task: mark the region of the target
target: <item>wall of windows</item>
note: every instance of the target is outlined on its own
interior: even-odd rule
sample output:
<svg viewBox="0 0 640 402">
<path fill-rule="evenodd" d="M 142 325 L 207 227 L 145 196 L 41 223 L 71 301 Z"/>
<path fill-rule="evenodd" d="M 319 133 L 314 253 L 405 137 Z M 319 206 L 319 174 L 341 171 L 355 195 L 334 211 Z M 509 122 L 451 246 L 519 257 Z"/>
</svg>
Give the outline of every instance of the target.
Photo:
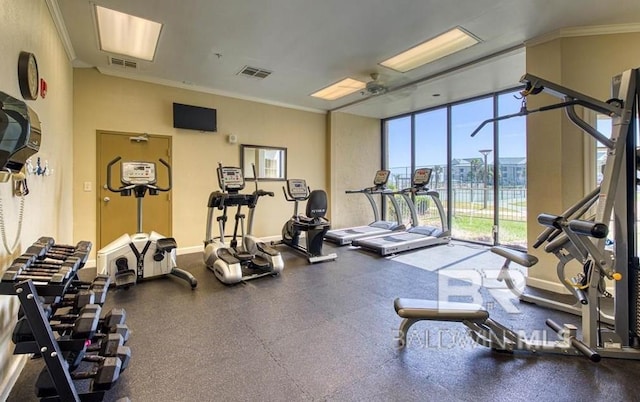
<svg viewBox="0 0 640 402">
<path fill-rule="evenodd" d="M 420 167 L 429 167 L 434 169 L 429 187 L 438 192 L 445 207 L 447 221 L 454 238 L 489 244 L 504 244 L 526 248 L 526 129 L 524 116 L 486 125 L 473 139 L 469 135 L 486 119 L 517 112 L 521 101 L 515 97 L 519 90 L 511 90 L 384 120 L 383 142 L 386 168 L 391 170 L 391 181 L 398 188 L 410 187 L 411 172 Z M 439 226 L 439 217 L 427 197 L 416 197 L 414 202 L 419 218 L 419 225 Z"/>
</svg>

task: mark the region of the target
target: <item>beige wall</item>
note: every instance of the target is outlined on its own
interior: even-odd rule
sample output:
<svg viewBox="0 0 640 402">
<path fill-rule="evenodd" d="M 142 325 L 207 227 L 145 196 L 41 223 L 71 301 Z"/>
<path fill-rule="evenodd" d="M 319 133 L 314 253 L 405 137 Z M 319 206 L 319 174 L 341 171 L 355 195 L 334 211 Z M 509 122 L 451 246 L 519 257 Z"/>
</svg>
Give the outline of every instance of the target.
<svg viewBox="0 0 640 402">
<path fill-rule="evenodd" d="M 344 190 L 364 188 L 373 185 L 374 172 L 381 167 L 381 153 L 380 120 L 337 112 L 331 112 L 328 117 L 330 130 L 330 172 L 331 184 L 330 199 L 332 228 L 342 228 L 354 226 L 365 225 L 373 221 L 373 215 L 370 205 L 363 195 L 346 195 Z"/>
<path fill-rule="evenodd" d="M 240 143 L 287 147 L 287 176 L 294 178 L 305 178 L 311 188 L 324 188 L 327 182 L 325 163 L 326 124 L 324 114 L 297 110 L 104 75 L 93 69 L 74 69 L 74 233 L 77 238 L 95 241 L 96 235 L 96 130 L 167 135 L 173 137 L 173 232 L 180 249 L 193 247 L 188 251 L 198 251 L 204 239 L 207 210 L 206 203 L 210 192 L 219 189 L 214 171 L 219 161 L 226 165 L 240 165 Z M 275 193 L 275 198 L 263 197 L 256 210 L 254 233 L 259 236 L 278 236 L 283 224 L 293 213 L 293 205 L 285 201 L 282 195 L 282 182 L 261 182 L 261 188 Z M 217 108 L 218 133 L 207 133 L 173 128 L 172 102 Z M 226 140 L 229 133 L 238 136 L 238 144 L 231 144 Z M 92 182 L 92 192 L 83 191 L 83 182 Z"/>
<path fill-rule="evenodd" d="M 584 151 L 590 138 L 571 123 L 561 110 L 529 115 L 527 119 L 528 177 L 528 242 L 532 245 L 541 230 L 535 219 L 540 212 L 560 213 L 568 208 L 590 190 L 585 183 L 586 166 L 590 166 Z M 640 33 L 630 33 L 555 39 L 550 42 L 527 47 L 526 56 L 527 72 L 601 100 L 610 99 L 610 83 L 612 77 L 627 69 L 640 67 L 640 53 L 634 51 L 640 42 Z M 529 250 L 542 261 L 529 271 L 528 285 L 557 290 L 561 289 L 555 271 L 556 259 L 540 250 Z M 530 96 L 529 109 L 561 100 L 546 95 Z"/>
<path fill-rule="evenodd" d="M 59 243 L 71 243 L 76 240 L 72 235 L 72 128 L 72 69 L 46 5 L 43 0 L 21 0 L 17 1 L 3 1 L 0 7 L 0 55 L 0 90 L 22 100 L 18 84 L 17 63 L 19 52 L 23 50 L 35 53 L 41 77 L 47 81 L 49 90 L 46 98 L 26 102 L 38 115 L 42 124 L 42 143 L 38 156 L 48 161 L 54 173 L 46 177 L 28 177 L 30 193 L 25 199 L 24 220 L 18 248 L 11 256 L 0 245 L 0 263 L 3 269 L 28 246 L 39 237 L 44 235 L 53 236 Z M 0 400 L 4 400 L 14 378 L 21 366 L 23 359 L 12 356 L 13 346 L 10 338 L 15 322 L 18 301 L 15 296 L 0 296 Z M 11 195 L 11 183 L 0 183 L 0 196 L 3 208 L 5 226 L 9 247 L 13 245 L 18 226 L 19 200 Z"/>
</svg>

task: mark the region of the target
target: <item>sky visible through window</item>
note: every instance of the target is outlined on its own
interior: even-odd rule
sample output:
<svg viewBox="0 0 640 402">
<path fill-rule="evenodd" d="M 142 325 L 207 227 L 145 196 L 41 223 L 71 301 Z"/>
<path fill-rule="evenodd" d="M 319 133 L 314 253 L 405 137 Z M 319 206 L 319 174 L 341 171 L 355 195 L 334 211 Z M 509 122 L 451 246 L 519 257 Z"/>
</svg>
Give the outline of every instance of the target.
<svg viewBox="0 0 640 402">
<path fill-rule="evenodd" d="M 492 117 L 493 111 L 493 99 L 489 97 L 452 106 L 452 137 L 454 141 L 454 158 L 482 158 L 479 150 L 488 149 L 493 149 L 493 124 L 488 124 L 473 138 L 469 135 L 486 119 Z M 416 114 L 416 166 L 443 165 L 447 164 L 446 131 L 446 107 Z M 411 121 L 410 116 L 387 120 L 388 138 L 388 167 L 393 168 L 411 166 Z M 500 139 L 500 157 L 526 157 L 526 143 L 522 140 L 526 129 L 523 117 L 500 121 L 499 127 Z M 520 110 L 521 100 L 514 98 L 516 92 L 498 95 L 498 115 L 514 114 Z M 429 143 L 429 138 L 433 138 L 432 144 Z M 493 157 L 489 156 L 491 162 Z"/>
</svg>

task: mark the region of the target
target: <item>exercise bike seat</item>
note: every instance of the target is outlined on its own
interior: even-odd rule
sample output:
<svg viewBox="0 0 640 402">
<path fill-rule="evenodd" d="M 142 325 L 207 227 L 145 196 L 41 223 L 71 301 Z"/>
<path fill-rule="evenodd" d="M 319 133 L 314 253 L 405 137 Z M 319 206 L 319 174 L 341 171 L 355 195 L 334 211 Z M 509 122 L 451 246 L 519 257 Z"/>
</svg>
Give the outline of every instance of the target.
<svg viewBox="0 0 640 402">
<path fill-rule="evenodd" d="M 177 248 L 177 244 L 174 238 L 161 238 L 156 241 L 156 247 L 159 251 L 164 252 L 169 252 L 174 249 Z"/>
</svg>

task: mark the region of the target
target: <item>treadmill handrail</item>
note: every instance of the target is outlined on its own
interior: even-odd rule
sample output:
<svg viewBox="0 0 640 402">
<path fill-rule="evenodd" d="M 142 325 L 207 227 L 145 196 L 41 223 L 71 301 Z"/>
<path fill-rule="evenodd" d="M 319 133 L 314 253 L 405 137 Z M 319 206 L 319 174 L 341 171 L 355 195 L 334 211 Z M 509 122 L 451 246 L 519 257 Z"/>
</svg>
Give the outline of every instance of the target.
<svg viewBox="0 0 640 402">
<path fill-rule="evenodd" d="M 371 194 L 375 194 L 383 192 L 388 190 L 389 189 L 385 186 L 372 186 L 374 187 L 370 187 L 356 190 L 346 190 L 345 193 L 348 194 L 367 193 Z"/>
<path fill-rule="evenodd" d="M 396 221 L 398 225 L 402 225 L 402 218 L 397 200 L 392 196 L 396 194 L 396 191 L 391 190 L 384 186 L 377 186 L 356 190 L 346 190 L 345 193 L 348 194 L 364 194 L 369 202 L 373 211 L 374 216 L 374 220 L 372 223 L 381 221 L 380 214 L 378 210 L 377 205 L 375 201 L 372 196 L 374 194 L 379 194 L 383 196 L 389 196 L 396 216 Z M 379 187 L 379 189 L 375 188 Z"/>
<path fill-rule="evenodd" d="M 413 201 L 409 196 L 407 192 L 402 192 L 401 195 L 407 204 L 409 208 L 411 217 L 410 227 L 417 227 L 419 222 L 418 220 L 417 211 L 415 205 Z M 409 229 L 408 227 L 407 230 Z"/>
</svg>

